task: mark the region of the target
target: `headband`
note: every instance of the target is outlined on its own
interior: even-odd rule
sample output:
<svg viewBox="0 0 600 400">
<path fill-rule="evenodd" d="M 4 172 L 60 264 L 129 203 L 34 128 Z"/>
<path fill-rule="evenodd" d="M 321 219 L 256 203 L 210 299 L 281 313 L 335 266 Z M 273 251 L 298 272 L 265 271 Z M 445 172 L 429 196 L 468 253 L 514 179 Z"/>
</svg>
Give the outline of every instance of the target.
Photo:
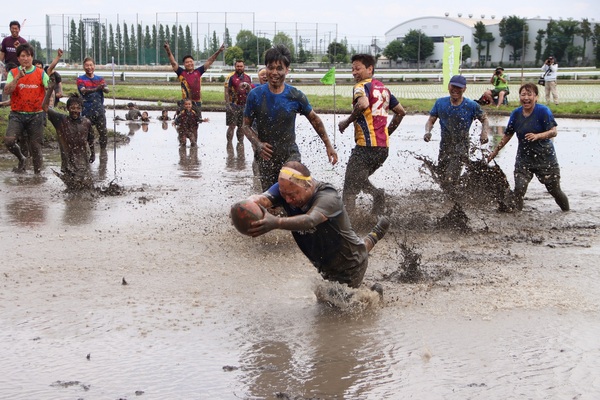
<svg viewBox="0 0 600 400">
<path fill-rule="evenodd" d="M 312 181 L 312 177 L 304 175 L 298 171 L 292 168 L 287 167 L 283 167 L 280 172 L 279 178 L 288 180 L 293 183 L 297 185 L 306 187 L 310 185 Z"/>
</svg>

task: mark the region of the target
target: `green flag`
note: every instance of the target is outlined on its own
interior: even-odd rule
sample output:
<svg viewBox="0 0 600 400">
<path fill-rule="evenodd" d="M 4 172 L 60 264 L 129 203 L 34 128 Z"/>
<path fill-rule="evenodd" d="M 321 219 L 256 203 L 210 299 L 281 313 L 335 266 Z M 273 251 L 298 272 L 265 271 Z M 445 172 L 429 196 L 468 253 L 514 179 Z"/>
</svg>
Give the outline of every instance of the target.
<svg viewBox="0 0 600 400">
<path fill-rule="evenodd" d="M 335 83 L 335 67 L 333 67 L 322 77 L 320 81 L 324 84 L 329 85 L 334 85 Z"/>
<path fill-rule="evenodd" d="M 444 39 L 443 68 L 443 86 L 447 87 L 452 76 L 459 74 L 459 70 L 461 55 L 461 37 L 448 37 Z"/>
</svg>

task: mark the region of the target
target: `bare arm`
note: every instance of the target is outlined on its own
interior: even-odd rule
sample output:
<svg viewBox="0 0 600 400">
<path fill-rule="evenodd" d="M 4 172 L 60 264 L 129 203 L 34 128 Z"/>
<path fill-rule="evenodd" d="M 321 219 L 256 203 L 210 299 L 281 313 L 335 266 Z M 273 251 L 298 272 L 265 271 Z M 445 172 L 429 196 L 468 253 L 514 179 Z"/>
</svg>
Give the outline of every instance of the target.
<svg viewBox="0 0 600 400">
<path fill-rule="evenodd" d="M 262 194 L 258 195 L 252 195 L 247 199 L 265 208 L 271 208 L 273 205 L 269 198 Z"/>
<path fill-rule="evenodd" d="M 367 109 L 369 105 L 369 101 L 366 96 L 358 97 L 354 105 L 351 115 L 347 118 L 339 122 L 338 127 L 341 133 L 343 133 L 347 127 L 362 115 L 365 109 Z"/>
<path fill-rule="evenodd" d="M 165 42 L 163 46 L 168 56 L 170 63 L 174 72 L 178 71 L 179 65 L 175 59 L 173 54 L 168 43 L 169 42 Z"/>
<path fill-rule="evenodd" d="M 307 116 L 307 118 L 325 145 L 328 157 L 331 164 L 335 165 L 338 160 L 338 156 L 330 141 L 325 128 L 320 117 L 312 110 Z"/>
<path fill-rule="evenodd" d="M 268 160 L 272 158 L 273 153 L 273 149 L 271 144 L 264 142 L 260 140 L 257 134 L 252 127 L 254 119 L 249 117 L 244 116 L 244 120 L 243 125 L 241 129 L 245 136 L 251 143 L 256 153 L 263 159 Z"/>
<path fill-rule="evenodd" d="M 533 141 L 546 139 L 550 139 L 557 136 L 557 129 L 555 125 L 554 127 L 547 131 L 539 133 L 526 133 L 525 135 L 525 139 L 529 141 Z"/>
<path fill-rule="evenodd" d="M 25 71 L 20 68 L 19 67 L 19 72 L 17 76 L 13 78 L 10 82 L 6 84 L 3 90 L 4 94 L 9 96 L 13 93 L 16 88 L 18 80 L 23 77 L 25 76 Z"/>
<path fill-rule="evenodd" d="M 294 231 L 305 231 L 311 229 L 324 222 L 328 219 L 325 215 L 317 211 L 313 208 L 305 214 L 289 217 L 276 217 L 268 212 L 264 212 L 264 218 L 258 221 L 252 222 L 252 227 L 248 231 L 249 234 L 254 237 L 259 236 L 275 229 L 280 229 Z"/>
<path fill-rule="evenodd" d="M 482 124 L 482 130 L 480 136 L 480 143 L 483 144 L 487 143 L 489 139 L 489 131 L 490 133 L 489 121 L 487 117 L 487 114 L 484 113 L 482 117 L 478 119 Z"/>
<path fill-rule="evenodd" d="M 400 105 L 402 104 L 399 104 L 391 110 L 395 113 L 388 127 L 388 135 L 391 135 L 398 127 L 406 114 L 406 113 L 405 109 Z"/>
<path fill-rule="evenodd" d="M 5 58 L 5 54 L 4 52 L 0 50 L 0 61 L 4 62 Z"/>
<path fill-rule="evenodd" d="M 212 55 L 208 58 L 204 64 L 204 67 L 205 71 L 208 70 L 213 63 L 217 58 L 220 53 L 224 50 L 225 46 L 224 42 L 219 49 Z"/>
<path fill-rule="evenodd" d="M 492 161 L 497 155 L 500 150 L 511 140 L 514 134 L 505 134 L 504 136 L 493 151 L 488 155 L 488 162 Z"/>
<path fill-rule="evenodd" d="M 57 55 L 56 56 L 48 67 L 47 72 L 48 76 L 52 75 L 56 66 L 63 55 L 63 53 L 62 49 L 59 48 L 57 51 Z"/>
<path fill-rule="evenodd" d="M 48 89 L 46 91 L 44 99 L 43 98 L 42 108 L 44 112 L 48 112 L 49 104 L 54 92 L 55 85 L 54 81 L 50 80 L 49 83 Z"/>
<path fill-rule="evenodd" d="M 426 133 L 425 132 L 424 138 L 425 142 L 429 142 L 430 141 L 432 136 L 431 131 L 432 130 L 434 125 L 438 118 L 434 116 L 430 116 L 427 121 L 425 125 L 425 129 Z"/>
</svg>

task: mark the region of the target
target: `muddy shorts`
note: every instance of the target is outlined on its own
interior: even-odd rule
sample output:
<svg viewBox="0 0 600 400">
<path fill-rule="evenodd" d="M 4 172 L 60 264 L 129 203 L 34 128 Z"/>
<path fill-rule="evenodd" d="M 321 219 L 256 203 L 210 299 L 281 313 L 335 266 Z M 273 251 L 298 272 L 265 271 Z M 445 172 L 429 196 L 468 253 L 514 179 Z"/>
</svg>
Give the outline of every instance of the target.
<svg viewBox="0 0 600 400">
<path fill-rule="evenodd" d="M 244 106 L 234 104 L 230 104 L 226 111 L 226 125 L 229 126 L 235 125 L 238 128 L 242 126 L 243 120 Z"/>
<path fill-rule="evenodd" d="M 539 182 L 545 185 L 553 184 L 560 181 L 560 169 L 558 165 L 553 166 L 543 167 L 535 167 L 515 166 L 514 172 L 515 182 L 530 182 L 534 175 L 538 178 Z"/>
</svg>

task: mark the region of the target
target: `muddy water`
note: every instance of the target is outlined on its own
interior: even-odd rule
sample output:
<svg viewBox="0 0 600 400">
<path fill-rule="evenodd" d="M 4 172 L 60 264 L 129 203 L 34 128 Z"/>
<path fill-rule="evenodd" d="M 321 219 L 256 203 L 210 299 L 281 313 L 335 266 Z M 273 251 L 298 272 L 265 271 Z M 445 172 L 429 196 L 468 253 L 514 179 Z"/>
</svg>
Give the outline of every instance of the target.
<svg viewBox="0 0 600 400">
<path fill-rule="evenodd" d="M 453 208 L 409 151 L 435 158 L 439 141 L 422 142 L 424 116 L 405 117 L 399 133 L 391 137 L 391 157 L 372 180 L 388 192 L 388 210 L 393 222 L 390 234 L 373 251 L 366 280 L 384 285 L 384 303 L 337 310 L 316 301 L 315 288 L 324 285 L 285 231 L 277 231 L 256 239 L 244 238 L 230 227 L 227 214 L 230 203 L 257 191 L 252 178 L 250 147 L 226 149 L 224 113 L 205 113 L 212 120 L 200 127 L 198 151 L 178 149 L 175 129 L 155 121 L 145 127 L 119 122 L 118 131 L 130 134 L 130 143 L 100 155 L 93 168 L 99 186 L 117 183 L 126 190 L 121 196 L 63 193 L 64 186 L 49 170 L 59 166 L 57 155 L 48 151 L 43 179 L 10 173 L 14 160 L 0 157 L 0 223 L 2 260 L 0 272 L 0 398 L 48 399 L 189 398 L 226 399 L 290 398 L 351 399 L 418 398 L 422 399 L 561 398 L 591 399 L 600 397 L 599 281 L 600 167 L 600 124 L 596 121 L 559 120 L 561 130 L 556 142 L 565 192 L 570 198 L 572 211 L 564 214 L 535 179 L 530 185 L 522 214 L 497 213 L 494 205 L 465 205 L 470 231 L 456 232 L 437 228 L 436 222 Z M 351 135 L 336 135 L 341 165 L 328 167 L 321 142 L 300 117 L 299 141 L 303 157 L 315 176 L 340 187 L 352 142 Z M 420 255 L 424 281 L 407 285 L 386 278 L 402 263 L 401 243 L 409 244 Z M 514 139 L 497 159 L 511 182 L 516 144 Z M 369 215 L 370 198 L 358 199 L 366 215 L 355 223 L 363 234 L 375 218 Z M 333 116 L 323 117 L 330 132 Z"/>
</svg>

